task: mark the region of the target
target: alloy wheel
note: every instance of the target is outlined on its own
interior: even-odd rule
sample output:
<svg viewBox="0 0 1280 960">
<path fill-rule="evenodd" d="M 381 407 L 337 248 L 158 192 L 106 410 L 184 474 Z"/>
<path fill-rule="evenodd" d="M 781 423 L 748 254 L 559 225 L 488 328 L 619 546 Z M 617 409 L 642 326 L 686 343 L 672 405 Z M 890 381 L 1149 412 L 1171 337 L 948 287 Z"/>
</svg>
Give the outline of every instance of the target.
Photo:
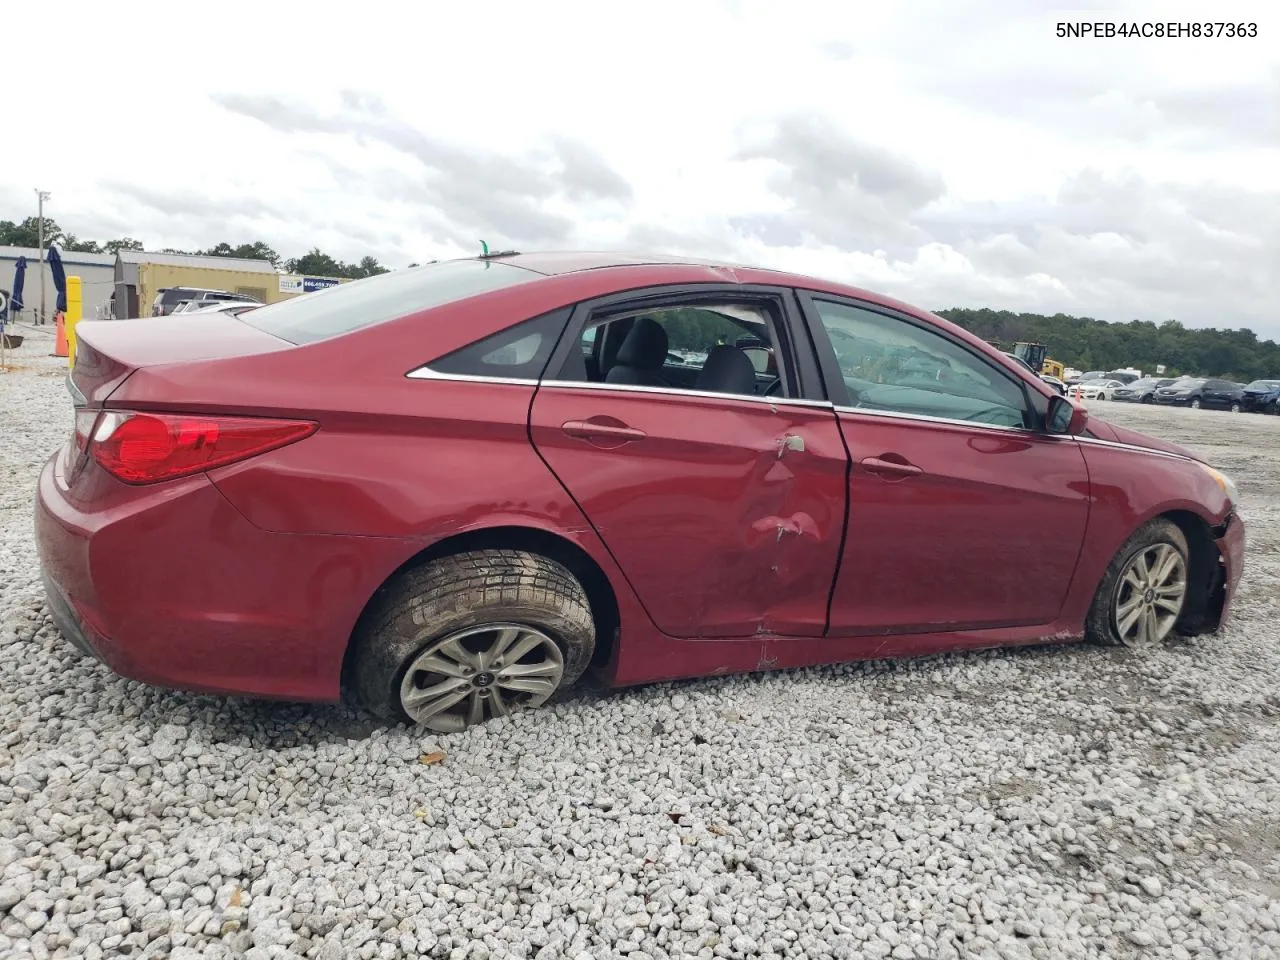
<svg viewBox="0 0 1280 960">
<path fill-rule="evenodd" d="M 456 732 L 494 717 L 505 716 L 517 710 L 539 706 L 553 695 L 563 678 L 565 660 L 558 644 L 541 630 L 517 623 L 496 623 L 460 630 L 430 644 L 411 661 L 400 684 L 400 705 L 413 722 L 439 733 Z"/>
<path fill-rule="evenodd" d="M 1127 646 L 1151 646 L 1161 643 L 1173 629 L 1181 612 L 1187 591 L 1187 566 L 1183 555 L 1169 543 L 1157 543 L 1142 549 L 1132 558 L 1118 581 L 1113 614 L 1114 626 L 1121 641 Z"/>
<path fill-rule="evenodd" d="M 1193 399 L 1190 403 L 1190 407 L 1194 409 L 1201 409 L 1201 401 L 1198 399 Z"/>
</svg>

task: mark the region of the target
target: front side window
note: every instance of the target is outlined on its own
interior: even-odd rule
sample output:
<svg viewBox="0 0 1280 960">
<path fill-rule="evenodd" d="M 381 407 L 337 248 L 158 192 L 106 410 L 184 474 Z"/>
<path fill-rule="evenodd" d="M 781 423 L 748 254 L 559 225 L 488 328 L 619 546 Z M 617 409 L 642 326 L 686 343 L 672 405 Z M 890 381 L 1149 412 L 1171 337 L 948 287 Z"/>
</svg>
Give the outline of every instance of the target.
<svg viewBox="0 0 1280 960">
<path fill-rule="evenodd" d="M 848 304 L 815 299 L 814 304 L 833 348 L 852 408 L 1011 427 L 1030 427 L 1027 401 L 1020 385 L 989 362 L 941 335 L 905 320 Z"/>
</svg>

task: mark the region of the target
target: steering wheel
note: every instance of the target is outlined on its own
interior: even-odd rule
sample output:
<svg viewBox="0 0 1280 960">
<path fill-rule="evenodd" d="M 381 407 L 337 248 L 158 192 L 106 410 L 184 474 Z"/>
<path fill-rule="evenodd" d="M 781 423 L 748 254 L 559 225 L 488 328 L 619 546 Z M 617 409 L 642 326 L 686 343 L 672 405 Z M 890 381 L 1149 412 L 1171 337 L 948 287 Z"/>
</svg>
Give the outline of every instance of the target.
<svg viewBox="0 0 1280 960">
<path fill-rule="evenodd" d="M 768 397 L 781 392 L 782 386 L 782 381 L 780 377 L 774 379 L 764 391 L 762 395 Z"/>
</svg>

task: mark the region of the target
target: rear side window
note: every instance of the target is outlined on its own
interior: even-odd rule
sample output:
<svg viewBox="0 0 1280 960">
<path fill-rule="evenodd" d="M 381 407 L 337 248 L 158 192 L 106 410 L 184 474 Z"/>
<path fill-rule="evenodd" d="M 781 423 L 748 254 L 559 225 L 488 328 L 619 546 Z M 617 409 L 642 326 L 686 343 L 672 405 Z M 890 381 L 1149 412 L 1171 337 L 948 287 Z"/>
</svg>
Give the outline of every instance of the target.
<svg viewBox="0 0 1280 960">
<path fill-rule="evenodd" d="M 241 318 L 245 323 L 294 344 L 310 343 L 495 290 L 539 279 L 543 275 L 504 263 L 479 260 L 457 260 L 419 266 L 337 285 L 258 308 Z"/>
<path fill-rule="evenodd" d="M 465 346 L 432 362 L 427 366 L 432 373 L 457 376 L 530 380 L 537 380 L 541 375 L 549 357 L 568 320 L 571 310 L 566 308 L 540 315 Z M 415 371 L 416 376 L 424 375 Z"/>
</svg>

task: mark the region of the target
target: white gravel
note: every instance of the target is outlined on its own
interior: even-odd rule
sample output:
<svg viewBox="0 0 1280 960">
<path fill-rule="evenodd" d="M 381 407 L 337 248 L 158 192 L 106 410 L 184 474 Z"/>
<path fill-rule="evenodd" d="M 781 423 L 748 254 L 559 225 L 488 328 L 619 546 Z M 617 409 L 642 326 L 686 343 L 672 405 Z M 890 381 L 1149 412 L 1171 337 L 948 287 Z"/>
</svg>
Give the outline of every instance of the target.
<svg viewBox="0 0 1280 960">
<path fill-rule="evenodd" d="M 1280 419 L 1096 404 L 1117 419 L 1208 451 L 1239 481 L 1250 531 L 1250 565 L 1230 630 L 1147 658 L 1090 648 L 1046 649 L 828 668 L 660 686 L 604 696 L 595 694 L 439 741 L 376 725 L 342 708 L 269 704 L 166 693 L 114 678 L 104 667 L 75 657 L 44 616 L 31 535 L 31 497 L 39 463 L 71 430 L 61 368 L 43 340 L 19 355 L 24 369 L 0 380 L 0 957 L 344 958 L 881 957 L 1203 957 L 1280 957 L 1280 698 L 1276 694 L 1280 550 Z M 417 762 L 437 746 L 447 752 L 441 764 Z"/>
</svg>

